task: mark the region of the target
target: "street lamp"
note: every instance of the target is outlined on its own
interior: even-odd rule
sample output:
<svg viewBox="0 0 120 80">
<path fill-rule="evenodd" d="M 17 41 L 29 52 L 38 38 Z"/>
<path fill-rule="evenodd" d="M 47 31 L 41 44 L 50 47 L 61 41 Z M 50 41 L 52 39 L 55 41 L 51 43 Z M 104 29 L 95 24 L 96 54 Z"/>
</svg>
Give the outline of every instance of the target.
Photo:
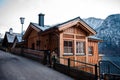
<svg viewBox="0 0 120 80">
<path fill-rule="evenodd" d="M 23 35 L 23 26 L 25 17 L 24 19 L 24 17 L 20 17 L 20 21 L 22 25 L 21 32 L 22 37 Z"/>
<path fill-rule="evenodd" d="M 25 17 L 24 19 L 24 17 L 20 17 L 20 21 L 22 25 L 21 32 L 21 41 L 22 43 L 23 31 L 23 26 Z M 21 43 L 21 55 L 23 55 L 23 48 L 22 50 L 23 47 Z"/>
</svg>

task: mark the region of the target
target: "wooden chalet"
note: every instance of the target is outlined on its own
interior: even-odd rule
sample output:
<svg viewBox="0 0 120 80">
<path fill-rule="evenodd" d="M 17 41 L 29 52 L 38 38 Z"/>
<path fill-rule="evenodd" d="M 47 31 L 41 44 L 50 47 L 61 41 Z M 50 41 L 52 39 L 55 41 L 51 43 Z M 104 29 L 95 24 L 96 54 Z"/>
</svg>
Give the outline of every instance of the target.
<svg viewBox="0 0 120 80">
<path fill-rule="evenodd" d="M 2 42 L 2 46 L 8 50 L 8 51 L 13 47 L 15 47 L 16 43 L 21 42 L 22 39 L 21 34 L 17 33 L 13 33 L 13 29 L 11 28 L 10 27 L 9 32 L 6 32 Z"/>
<path fill-rule="evenodd" d="M 98 53 L 98 44 L 100 40 L 94 36 L 96 33 L 96 31 L 87 24 L 79 17 L 77 17 L 68 21 L 52 26 L 46 25 L 44 25 L 44 14 L 39 14 L 39 23 L 33 23 L 31 22 L 28 27 L 23 37 L 23 40 L 26 41 L 27 47 L 28 48 L 36 50 L 50 50 L 51 52 L 51 54 L 56 54 L 57 57 L 61 57 L 68 58 L 76 60 L 83 61 L 88 63 L 92 63 L 94 64 L 98 63 L 99 56 Z"/>
</svg>

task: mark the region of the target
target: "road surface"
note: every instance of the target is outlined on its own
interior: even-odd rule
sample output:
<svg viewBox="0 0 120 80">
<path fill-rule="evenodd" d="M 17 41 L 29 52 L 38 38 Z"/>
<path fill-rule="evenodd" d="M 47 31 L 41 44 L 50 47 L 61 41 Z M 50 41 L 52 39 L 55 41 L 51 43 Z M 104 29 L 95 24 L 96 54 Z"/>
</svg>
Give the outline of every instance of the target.
<svg viewBox="0 0 120 80">
<path fill-rule="evenodd" d="M 56 71 L 51 68 L 49 68 L 35 61 L 31 60 L 18 56 L 11 54 L 6 52 L 0 51 L 0 80 L 73 80 L 73 79 L 67 76 Z"/>
</svg>

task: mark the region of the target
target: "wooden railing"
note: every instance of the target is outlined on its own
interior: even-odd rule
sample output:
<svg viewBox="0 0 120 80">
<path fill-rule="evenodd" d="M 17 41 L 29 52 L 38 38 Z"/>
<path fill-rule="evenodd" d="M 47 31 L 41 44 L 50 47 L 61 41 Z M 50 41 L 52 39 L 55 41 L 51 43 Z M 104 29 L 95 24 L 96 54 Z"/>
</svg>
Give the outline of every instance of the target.
<svg viewBox="0 0 120 80">
<path fill-rule="evenodd" d="M 120 74 L 104 74 L 104 80 L 120 80 Z"/>
<path fill-rule="evenodd" d="M 54 56 L 53 61 L 54 61 L 53 64 L 53 68 L 59 71 L 72 77 L 77 80 L 97 80 L 98 78 L 98 73 L 97 70 L 98 72 L 98 68 L 97 64 L 91 64 L 79 61 L 75 60 L 70 60 L 72 59 L 68 58 L 59 57 L 57 60 Z M 92 68 L 93 71 L 91 72 L 87 71 L 90 69 L 88 68 Z M 74 64 L 72 63 L 80 65 L 78 66 L 74 66 L 70 64 Z"/>
<path fill-rule="evenodd" d="M 114 80 L 113 78 L 119 78 L 119 79 L 117 79 L 117 80 L 120 80 L 120 67 L 115 64 L 113 62 L 110 61 L 104 61 L 102 60 L 99 62 L 99 72 L 100 72 L 99 74 L 100 74 L 100 77 L 101 79 L 105 79 L 105 80 Z M 108 78 L 108 79 L 107 79 Z M 116 79 L 115 80 L 116 80 Z"/>
<path fill-rule="evenodd" d="M 49 50 L 35 50 L 23 48 L 12 48 L 11 51 L 12 53 L 23 56 L 28 57 L 28 58 L 36 60 L 42 62 L 43 64 L 47 64 L 47 59 L 49 59 L 49 61 L 48 61 L 50 65 L 50 57 Z"/>
</svg>

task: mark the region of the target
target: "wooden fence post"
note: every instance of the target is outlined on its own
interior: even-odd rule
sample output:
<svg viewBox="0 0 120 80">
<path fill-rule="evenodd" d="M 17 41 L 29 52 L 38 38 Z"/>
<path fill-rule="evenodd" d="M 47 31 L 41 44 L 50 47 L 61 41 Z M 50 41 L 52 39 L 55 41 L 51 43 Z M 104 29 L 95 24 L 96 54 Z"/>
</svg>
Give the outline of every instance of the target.
<svg viewBox="0 0 120 80">
<path fill-rule="evenodd" d="M 22 46 L 21 49 L 21 56 L 24 56 L 24 52 Z"/>
<path fill-rule="evenodd" d="M 98 78 L 98 73 L 97 64 L 95 64 L 95 80 L 99 79 Z"/>
<path fill-rule="evenodd" d="M 53 58 L 53 68 L 55 68 L 56 59 L 54 55 Z"/>
<path fill-rule="evenodd" d="M 70 68 L 70 58 L 68 58 L 68 68 Z"/>
<path fill-rule="evenodd" d="M 108 64 L 108 73 L 110 73 L 110 64 Z"/>
</svg>

